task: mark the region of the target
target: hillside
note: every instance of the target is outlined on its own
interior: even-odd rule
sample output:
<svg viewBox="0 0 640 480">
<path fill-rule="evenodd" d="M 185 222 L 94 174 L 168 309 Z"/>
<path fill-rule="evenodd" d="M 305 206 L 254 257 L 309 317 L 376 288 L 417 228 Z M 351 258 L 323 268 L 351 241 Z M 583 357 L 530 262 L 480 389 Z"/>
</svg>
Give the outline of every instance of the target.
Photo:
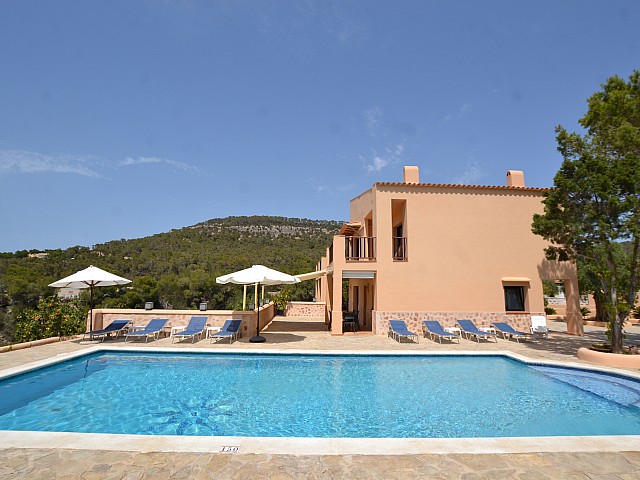
<svg viewBox="0 0 640 480">
<path fill-rule="evenodd" d="M 40 297 L 55 294 L 48 284 L 92 264 L 132 280 L 132 284 L 125 288 L 100 288 L 95 290 L 95 305 L 107 307 L 143 307 L 145 301 L 154 301 L 157 307 L 172 308 L 192 308 L 206 300 L 211 308 L 234 308 L 241 304 L 242 287 L 230 285 L 224 286 L 215 283 L 215 277 L 256 264 L 263 264 L 290 274 L 304 273 L 312 270 L 331 242 L 332 237 L 339 229 L 341 222 L 264 216 L 213 219 L 191 226 L 143 238 L 127 240 L 116 240 L 88 247 L 77 246 L 62 250 L 31 252 L 0 253 L 0 331 L 9 337 L 16 314 L 25 306 L 34 306 Z M 313 295 L 313 282 L 304 282 L 290 287 L 293 299 L 310 299 Z"/>
</svg>

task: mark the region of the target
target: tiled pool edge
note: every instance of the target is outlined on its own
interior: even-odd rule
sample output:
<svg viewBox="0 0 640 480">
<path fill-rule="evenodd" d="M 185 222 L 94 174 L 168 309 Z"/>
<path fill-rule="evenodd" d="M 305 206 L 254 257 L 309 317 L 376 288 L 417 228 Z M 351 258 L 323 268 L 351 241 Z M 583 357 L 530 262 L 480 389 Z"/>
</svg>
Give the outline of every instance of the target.
<svg viewBox="0 0 640 480">
<path fill-rule="evenodd" d="M 377 356 L 503 356 L 530 365 L 553 366 L 567 368 L 575 368 L 631 377 L 640 380 L 640 372 L 600 365 L 542 359 L 535 359 L 506 350 L 486 351 L 436 351 L 396 350 L 360 350 L 356 351 L 336 350 L 275 349 L 263 350 L 241 350 L 226 348 L 190 348 L 150 347 L 96 345 L 72 352 L 58 354 L 52 357 L 32 362 L 16 367 L 11 367 L 0 371 L 0 379 L 21 374 L 40 368 L 95 353 L 104 352 L 167 353 L 187 353 L 204 354 L 211 353 L 261 355 L 322 355 Z"/>
<path fill-rule="evenodd" d="M 419 454 L 503 454 L 536 453 L 605 452 L 640 451 L 640 436 L 556 437 L 463 438 L 450 439 L 350 438 L 253 437 L 188 437 L 73 433 L 1 431 L 0 448 L 53 448 L 87 450 L 148 452 L 173 452 L 251 454 L 307 455 L 396 455 Z"/>
<path fill-rule="evenodd" d="M 19 431 L 0 431 L 0 448 L 56 448 L 86 450 L 149 452 L 177 452 L 247 454 L 314 455 L 395 455 L 418 454 L 501 454 L 640 451 L 640 436 L 527 437 L 485 438 L 436 438 L 432 439 L 412 438 L 331 438 L 279 437 L 228 437 L 162 436 Z M 98 345 L 74 352 L 65 353 L 0 371 L 0 379 L 102 351 L 117 351 L 171 353 L 212 353 L 245 354 L 332 355 L 471 356 L 504 356 L 531 365 L 545 365 L 598 371 L 640 379 L 640 373 L 574 362 L 564 362 L 534 359 L 508 351 L 479 352 L 475 351 L 435 352 L 403 351 L 390 350 L 383 351 L 289 350 L 241 351 L 230 349 L 220 349 L 148 347 Z"/>
</svg>

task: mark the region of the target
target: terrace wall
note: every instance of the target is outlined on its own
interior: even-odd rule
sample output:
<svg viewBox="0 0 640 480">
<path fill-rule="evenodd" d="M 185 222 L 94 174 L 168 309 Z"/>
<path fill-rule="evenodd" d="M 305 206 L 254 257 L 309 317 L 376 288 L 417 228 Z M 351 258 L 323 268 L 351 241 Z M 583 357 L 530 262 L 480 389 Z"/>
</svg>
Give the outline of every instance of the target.
<svg viewBox="0 0 640 480">
<path fill-rule="evenodd" d="M 324 318 L 325 314 L 325 302 L 307 302 L 293 301 L 287 303 L 287 307 L 285 313 L 286 316 L 301 317 L 305 317 Z"/>
<path fill-rule="evenodd" d="M 373 311 L 374 327 L 374 333 L 381 334 L 387 334 L 389 327 L 389 320 L 404 320 L 409 330 L 419 334 L 422 333 L 423 320 L 438 320 L 444 328 L 455 327 L 457 319 L 469 319 L 473 321 L 478 328 L 483 327 L 490 327 L 492 322 L 504 322 L 508 323 L 515 329 L 520 331 L 529 332 L 531 325 L 531 315 L 544 315 L 544 313 L 539 313 L 507 314 L 503 312 L 379 312 Z"/>
<path fill-rule="evenodd" d="M 137 309 L 94 309 L 93 330 L 102 329 L 116 319 L 123 319 L 132 321 L 133 325 L 146 325 L 152 318 L 165 318 L 169 320 L 166 326 L 167 330 L 173 326 L 187 325 L 192 316 L 208 316 L 207 326 L 222 326 L 227 319 L 242 319 L 241 330 L 243 336 L 255 336 L 257 315 L 255 311 L 213 310 L 173 310 L 155 309 L 151 310 Z M 261 330 L 275 317 L 275 310 L 272 302 L 260 309 L 260 318 Z M 89 319 L 87 319 L 87 332 L 89 329 Z"/>
</svg>

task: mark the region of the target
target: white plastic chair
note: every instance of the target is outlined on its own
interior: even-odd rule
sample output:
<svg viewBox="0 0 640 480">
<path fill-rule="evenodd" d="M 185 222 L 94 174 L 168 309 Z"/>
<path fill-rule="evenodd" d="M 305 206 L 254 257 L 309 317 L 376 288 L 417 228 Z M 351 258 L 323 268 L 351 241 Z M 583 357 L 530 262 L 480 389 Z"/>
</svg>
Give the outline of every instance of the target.
<svg viewBox="0 0 640 480">
<path fill-rule="evenodd" d="M 532 325 L 531 326 L 531 333 L 534 335 L 539 335 L 548 338 L 549 329 L 546 324 L 546 316 L 540 316 L 532 315 L 531 318 Z"/>
</svg>

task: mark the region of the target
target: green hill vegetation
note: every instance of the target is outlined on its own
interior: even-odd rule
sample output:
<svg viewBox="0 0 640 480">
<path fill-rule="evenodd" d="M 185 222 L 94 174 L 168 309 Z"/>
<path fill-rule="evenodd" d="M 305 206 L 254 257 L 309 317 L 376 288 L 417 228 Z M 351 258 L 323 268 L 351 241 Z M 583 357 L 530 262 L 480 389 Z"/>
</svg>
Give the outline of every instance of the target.
<svg viewBox="0 0 640 480">
<path fill-rule="evenodd" d="M 208 302 L 209 309 L 238 309 L 242 307 L 242 287 L 235 285 L 217 285 L 215 277 L 257 264 L 262 264 L 289 274 L 299 274 L 312 271 L 339 229 L 342 222 L 265 216 L 215 218 L 189 227 L 138 239 L 112 241 L 90 247 L 75 246 L 64 250 L 30 251 L 25 250 L 12 253 L 0 253 L 0 344 L 16 340 L 16 325 L 28 309 L 37 310 L 38 303 L 58 293 L 46 285 L 92 264 L 133 281 L 128 286 L 99 288 L 94 290 L 94 306 L 108 308 L 143 308 L 146 302 L 153 301 L 156 308 L 197 308 L 200 302 Z M 284 288 L 292 300 L 311 300 L 314 295 L 314 282 L 307 281 L 296 285 L 273 288 L 277 290 Z M 88 295 L 84 291 L 79 301 L 84 313 L 88 307 Z"/>
</svg>

